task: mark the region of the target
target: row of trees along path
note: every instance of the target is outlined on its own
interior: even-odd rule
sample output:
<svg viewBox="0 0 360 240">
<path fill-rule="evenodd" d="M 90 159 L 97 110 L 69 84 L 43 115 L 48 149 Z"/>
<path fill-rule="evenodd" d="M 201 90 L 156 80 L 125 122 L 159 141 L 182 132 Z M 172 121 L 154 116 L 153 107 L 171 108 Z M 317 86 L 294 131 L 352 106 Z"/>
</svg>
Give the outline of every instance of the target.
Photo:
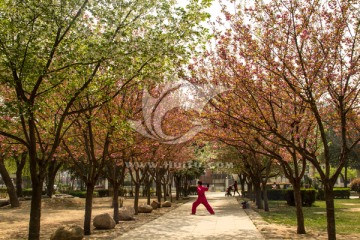
<svg viewBox="0 0 360 240">
<path fill-rule="evenodd" d="M 186 172 L 173 172 L 171 167 L 159 167 L 168 161 L 187 162 L 204 147 L 200 140 L 217 141 L 218 156 L 236 159 L 241 169 L 240 182 L 243 189 L 245 182 L 254 187 L 257 207 L 268 209 L 265 193 L 264 206 L 261 197 L 261 191 L 266 191 L 266 180 L 282 171 L 294 187 L 299 235 L 305 233 L 300 191 L 300 183 L 308 164 L 312 164 L 319 174 L 324 188 L 326 200 L 328 239 L 336 239 L 333 186 L 360 139 L 359 112 L 359 8 L 357 2 L 341 1 L 256 1 L 248 6 L 235 0 L 236 11 L 232 12 L 223 7 L 224 18 L 212 25 L 215 42 L 198 57 L 194 56 L 198 47 L 208 36 L 200 23 L 209 16 L 204 11 L 211 1 L 190 1 L 188 8 L 175 7 L 171 1 L 140 1 L 133 2 L 113 1 L 111 6 L 105 1 L 96 2 L 73 0 L 56 4 L 31 1 L 1 4 L 0 64 L 2 89 L 0 143 L 3 150 L 0 159 L 0 171 L 8 187 L 12 206 L 19 206 L 16 193 L 21 194 L 19 181 L 15 189 L 8 180 L 4 161 L 10 159 L 16 162 L 17 178 L 21 179 L 22 168 L 28 158 L 33 189 L 29 225 L 29 239 L 40 239 L 41 195 L 45 179 L 50 195 L 56 173 L 62 167 L 74 170 L 86 185 L 87 191 L 84 230 L 86 236 L 90 234 L 92 195 L 97 181 L 102 177 L 107 177 L 114 188 L 114 218 L 118 223 L 118 189 L 122 186 L 125 174 L 130 174 L 135 190 L 134 206 L 136 211 L 140 185 L 145 185 L 149 194 L 149 182 L 155 180 L 159 202 L 162 191 L 174 176 L 178 196 L 181 182 L 187 183 Z M 200 114 L 192 112 L 186 116 L 181 110 L 168 113 L 162 124 L 166 135 L 175 136 L 191 128 L 190 118 L 201 116 L 209 128 L 191 142 L 174 145 L 163 144 L 142 136 L 131 129 L 127 119 L 141 119 L 143 115 L 141 97 L 143 88 L 152 88 L 162 81 L 171 77 L 175 73 L 195 84 L 208 84 L 225 87 L 229 90 L 214 97 Z M 334 139 L 329 133 L 337 136 L 340 153 L 335 161 L 336 171 L 331 173 L 330 168 L 334 161 L 329 143 Z M 150 166 L 126 168 L 127 163 L 156 162 L 155 168 Z M 155 90 L 153 96 L 160 96 Z"/>
<path fill-rule="evenodd" d="M 210 1 L 190 1 L 187 8 L 177 7 L 173 1 L 162 0 L 136 1 L 101 1 L 76 0 L 52 2 L 34 1 L 10 1 L 1 4 L 0 64 L 1 94 L 1 127 L 0 132 L 2 144 L 15 146 L 18 152 L 26 151 L 28 155 L 32 185 L 32 196 L 28 239 L 39 239 L 41 211 L 41 195 L 48 168 L 53 161 L 61 161 L 65 159 L 83 170 L 81 177 L 86 182 L 89 195 L 108 160 L 119 161 L 109 156 L 115 142 L 111 136 L 124 134 L 123 139 L 130 143 L 131 139 L 125 135 L 128 127 L 123 120 L 128 114 L 126 108 L 119 110 L 123 114 L 110 118 L 107 111 L 115 107 L 106 105 L 119 96 L 120 101 L 126 101 L 126 90 L 132 87 L 139 89 L 163 80 L 166 74 L 171 75 L 176 68 L 187 62 L 197 44 L 206 39 L 204 29 L 198 24 L 209 16 L 202 10 L 210 5 Z M 89 234 L 89 223 L 90 215 L 88 210 L 85 219 L 85 234 Z M 91 208 L 90 198 L 85 205 L 87 209 Z M 112 178 L 120 182 L 119 178 Z M 85 161 L 86 167 L 82 168 Z"/>
<path fill-rule="evenodd" d="M 359 28 L 359 3 L 344 1 L 281 1 L 257 1 L 251 5 L 238 4 L 234 14 L 224 9 L 224 19 L 217 23 L 224 28 L 215 28 L 216 43 L 206 54 L 206 58 L 198 58 L 196 62 L 189 67 L 193 73 L 189 80 L 198 83 L 209 81 L 214 85 L 221 84 L 231 90 L 212 100 L 204 117 L 213 123 L 218 131 L 210 130 L 208 135 L 236 148 L 249 159 L 262 158 L 266 161 L 275 161 L 280 164 L 285 174 L 293 185 L 297 204 L 298 233 L 305 233 L 304 221 L 301 207 L 300 182 L 308 163 L 312 164 L 318 172 L 325 191 L 328 239 L 336 239 L 334 199 L 333 187 L 343 168 L 348 162 L 349 153 L 356 147 L 360 140 L 359 121 Z M 336 168 L 335 172 L 330 171 L 331 163 L 334 163 L 330 151 L 331 139 L 329 130 L 338 136 L 340 152 L 335 162 Z M 250 159 L 246 166 L 255 174 L 254 161 Z M 265 170 L 267 165 L 263 164 Z"/>
</svg>

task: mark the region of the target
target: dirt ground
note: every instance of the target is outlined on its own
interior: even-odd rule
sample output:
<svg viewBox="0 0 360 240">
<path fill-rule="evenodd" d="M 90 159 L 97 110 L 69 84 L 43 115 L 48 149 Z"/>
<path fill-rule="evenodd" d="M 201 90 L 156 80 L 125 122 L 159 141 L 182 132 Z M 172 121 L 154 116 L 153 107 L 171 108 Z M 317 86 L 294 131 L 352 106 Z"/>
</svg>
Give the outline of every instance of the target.
<svg viewBox="0 0 360 240">
<path fill-rule="evenodd" d="M 57 198 L 49 199 L 42 199 L 42 205 L 41 228 L 40 239 L 50 239 L 51 234 L 61 225 L 72 224 L 77 224 L 83 228 L 85 199 L 79 198 Z M 21 201 L 21 207 L 12 209 L 8 206 L 0 208 L 0 239 L 14 240 L 27 239 L 28 235 L 28 230 L 30 207 L 30 201 Z M 83 239 L 112 239 L 123 234 L 128 231 L 144 224 L 181 205 L 181 200 L 177 203 L 172 203 L 172 207 L 168 208 L 162 208 L 154 210 L 151 214 L 146 214 L 140 213 L 135 217 L 135 221 L 122 221 L 116 225 L 115 229 L 109 230 L 98 230 L 93 228 L 91 236 L 87 236 Z M 105 197 L 107 198 L 94 198 L 93 205 L 92 218 L 98 214 L 107 213 L 111 215 L 113 211 L 111 207 L 111 198 Z M 124 206 L 133 207 L 133 199 L 125 199 L 123 203 Z M 138 204 L 146 203 L 146 199 L 140 199 Z"/>
<path fill-rule="evenodd" d="M 83 223 L 85 199 L 77 198 L 66 198 L 62 199 L 56 198 L 51 199 L 43 199 L 42 204 L 41 231 L 40 239 L 49 239 L 51 235 L 59 226 L 67 224 L 77 224 L 83 227 Z M 20 208 L 13 209 L 8 206 L 0 208 L 0 239 L 27 239 L 28 228 L 30 207 L 30 201 L 22 201 Z M 308 231 L 306 235 L 300 235 L 296 234 L 296 228 L 292 227 L 269 223 L 265 222 L 257 212 L 251 209 L 245 209 L 247 213 L 256 226 L 266 239 L 310 239 L 323 240 L 327 239 L 327 232 Z M 87 239 L 112 239 L 123 234 L 128 231 L 144 224 L 183 204 L 184 202 L 180 201 L 172 204 L 171 208 L 162 208 L 154 210 L 151 214 L 140 214 L 134 217 L 137 220 L 126 222 L 122 221 L 116 225 L 115 229 L 109 230 L 100 230 L 92 229 L 92 235 L 84 237 Z M 112 215 L 111 198 L 94 198 L 92 217 L 99 214 L 106 213 Z M 359 239 L 359 235 L 338 235 L 337 239 L 343 240 L 354 239 Z M 132 207 L 133 203 L 133 199 L 124 199 L 124 206 Z M 139 204 L 146 203 L 146 199 L 141 199 Z"/>
</svg>

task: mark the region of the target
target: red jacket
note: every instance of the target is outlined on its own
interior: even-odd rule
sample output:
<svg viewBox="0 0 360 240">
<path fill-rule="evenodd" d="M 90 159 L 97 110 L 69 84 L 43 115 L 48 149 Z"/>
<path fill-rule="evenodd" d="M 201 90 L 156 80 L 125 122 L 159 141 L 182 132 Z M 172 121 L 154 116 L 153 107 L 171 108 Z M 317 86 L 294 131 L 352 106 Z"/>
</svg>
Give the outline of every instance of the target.
<svg viewBox="0 0 360 240">
<path fill-rule="evenodd" d="M 207 187 L 199 186 L 197 188 L 198 198 L 206 198 L 205 195 L 205 191 L 208 191 L 208 188 Z"/>
</svg>

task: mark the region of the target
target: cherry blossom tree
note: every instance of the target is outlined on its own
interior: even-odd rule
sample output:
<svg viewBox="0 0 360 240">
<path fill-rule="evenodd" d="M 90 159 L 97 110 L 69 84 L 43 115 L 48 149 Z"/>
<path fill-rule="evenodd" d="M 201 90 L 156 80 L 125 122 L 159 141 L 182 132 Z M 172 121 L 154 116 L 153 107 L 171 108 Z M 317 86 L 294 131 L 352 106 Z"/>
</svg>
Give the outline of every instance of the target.
<svg viewBox="0 0 360 240">
<path fill-rule="evenodd" d="M 16 128 L 4 128 L 0 130 L 0 135 L 13 139 L 26 147 L 28 151 L 33 191 L 29 225 L 29 239 L 40 239 L 41 194 L 48 164 L 52 159 L 66 131 L 72 123 L 66 120 L 69 116 L 81 113 L 74 110 L 73 106 L 86 96 L 85 90 L 97 90 L 97 83 L 105 82 L 115 88 L 120 80 L 123 87 L 135 81 L 145 81 L 142 76 L 156 75 L 160 72 L 166 72 L 164 68 L 169 70 L 186 62 L 190 54 L 201 40 L 204 32 L 199 23 L 208 17 L 202 10 L 209 5 L 210 1 L 190 1 L 186 9 L 175 6 L 173 1 L 111 1 L 100 1 L 76 0 L 55 2 L 31 1 L 9 1 L 1 5 L 0 65 L 1 96 L 8 92 L 5 105 L 15 113 L 20 127 Z M 107 99 L 98 99 L 97 107 L 104 101 L 108 101 L 112 96 L 107 96 Z M 23 132 L 19 135 L 13 134 L 13 129 L 19 129 Z"/>
<path fill-rule="evenodd" d="M 360 138 L 359 131 L 358 105 L 359 83 L 359 62 L 360 58 L 358 50 L 359 33 L 358 3 L 346 1 L 254 1 L 248 6 L 238 5 L 234 14 L 224 10 L 226 29 L 216 31 L 216 53 L 209 51 L 207 59 L 199 61 L 209 62 L 207 69 L 194 70 L 194 64 L 191 69 L 203 75 L 196 80 L 213 79 L 214 84 L 222 82 L 234 90 L 221 100 L 214 100 L 213 105 L 236 102 L 238 111 L 234 111 L 233 105 L 228 104 L 229 108 L 215 109 L 227 114 L 229 118 L 238 121 L 237 128 L 249 128 L 261 135 L 263 144 L 267 142 L 278 144 L 281 150 L 288 149 L 287 154 L 293 154 L 297 161 L 309 161 L 317 170 L 323 183 L 326 197 L 328 239 L 336 239 L 333 187 L 341 171 L 347 162 L 349 153 L 358 143 Z M 332 128 L 341 138 L 341 153 L 338 158 L 336 172 L 330 172 L 329 139 L 326 132 Z M 319 160 L 320 151 L 324 152 L 324 161 Z"/>
</svg>

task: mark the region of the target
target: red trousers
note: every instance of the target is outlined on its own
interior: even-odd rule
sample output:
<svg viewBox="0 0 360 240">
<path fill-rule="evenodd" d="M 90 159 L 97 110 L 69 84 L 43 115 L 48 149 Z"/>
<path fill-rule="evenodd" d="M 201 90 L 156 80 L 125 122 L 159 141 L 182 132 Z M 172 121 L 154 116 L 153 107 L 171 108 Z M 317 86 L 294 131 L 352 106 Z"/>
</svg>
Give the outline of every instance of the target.
<svg viewBox="0 0 360 240">
<path fill-rule="evenodd" d="M 199 204 L 203 204 L 206 208 L 210 214 L 214 214 L 214 212 L 212 208 L 209 204 L 206 198 L 205 197 L 201 197 L 199 198 L 193 203 L 192 208 L 192 214 L 195 214 L 196 212 L 196 208 L 197 208 Z"/>
</svg>

